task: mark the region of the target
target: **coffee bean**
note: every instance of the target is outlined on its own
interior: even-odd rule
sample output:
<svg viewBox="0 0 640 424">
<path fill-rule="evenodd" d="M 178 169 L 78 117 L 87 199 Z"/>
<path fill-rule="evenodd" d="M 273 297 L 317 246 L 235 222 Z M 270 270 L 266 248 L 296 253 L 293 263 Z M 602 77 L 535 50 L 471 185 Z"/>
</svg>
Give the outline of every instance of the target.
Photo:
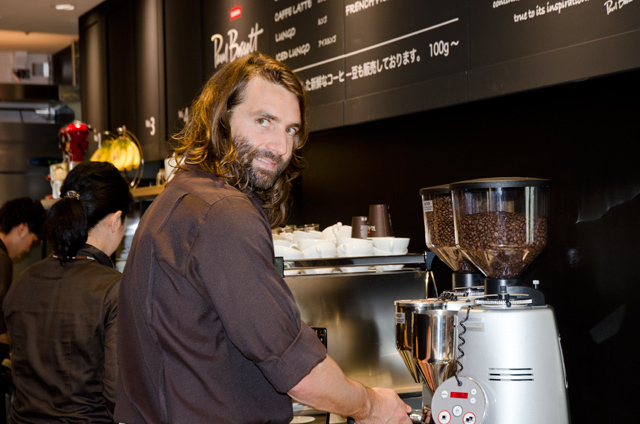
<svg viewBox="0 0 640 424">
<path fill-rule="evenodd" d="M 534 260 L 547 244 L 547 218 L 512 212 L 484 212 L 464 216 L 461 220 L 458 231 L 460 249 L 466 252 L 481 269 L 491 278 L 515 278 Z"/>
<path fill-rule="evenodd" d="M 455 272 L 462 273 L 470 273 L 477 272 L 476 268 L 461 253 L 456 246 L 452 201 L 450 193 L 449 194 L 435 195 L 431 198 L 432 202 L 433 210 L 425 213 L 425 220 L 429 238 L 430 244 L 429 248 Z"/>
</svg>

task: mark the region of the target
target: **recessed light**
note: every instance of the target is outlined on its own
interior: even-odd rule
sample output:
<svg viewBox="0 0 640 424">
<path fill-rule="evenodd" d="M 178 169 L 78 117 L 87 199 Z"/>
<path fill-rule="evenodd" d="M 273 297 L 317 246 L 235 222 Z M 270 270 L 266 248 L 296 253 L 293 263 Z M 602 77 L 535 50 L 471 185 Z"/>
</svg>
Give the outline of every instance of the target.
<svg viewBox="0 0 640 424">
<path fill-rule="evenodd" d="M 72 4 L 57 4 L 53 6 L 56 10 L 69 11 L 71 11 L 75 9 L 75 6 Z"/>
</svg>

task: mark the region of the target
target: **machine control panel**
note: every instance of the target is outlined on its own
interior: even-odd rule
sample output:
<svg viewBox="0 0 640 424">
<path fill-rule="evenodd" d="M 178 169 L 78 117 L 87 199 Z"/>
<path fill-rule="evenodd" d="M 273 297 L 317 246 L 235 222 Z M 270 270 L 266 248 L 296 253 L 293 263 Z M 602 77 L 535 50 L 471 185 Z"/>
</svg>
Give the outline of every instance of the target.
<svg viewBox="0 0 640 424">
<path fill-rule="evenodd" d="M 478 383 L 472 379 L 467 377 L 452 377 L 442 383 L 436 390 L 433 396 L 432 403 L 432 410 L 433 418 L 436 424 L 482 424 L 485 420 L 487 404 L 485 393 Z M 458 379 L 461 384 L 458 384 Z"/>
</svg>

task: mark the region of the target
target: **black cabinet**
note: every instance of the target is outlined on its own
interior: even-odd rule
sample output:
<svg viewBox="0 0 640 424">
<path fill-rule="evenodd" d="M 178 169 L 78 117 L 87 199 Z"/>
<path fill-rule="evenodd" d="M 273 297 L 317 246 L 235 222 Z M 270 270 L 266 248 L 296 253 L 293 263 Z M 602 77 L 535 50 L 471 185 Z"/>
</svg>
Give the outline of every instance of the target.
<svg viewBox="0 0 640 424">
<path fill-rule="evenodd" d="M 142 146 L 145 160 L 150 161 L 162 160 L 168 155 L 170 135 L 180 128 L 188 115 L 188 108 L 202 83 L 202 60 L 200 56 L 200 1 L 160 0 L 108 0 L 82 16 L 79 20 L 82 106 L 83 120 L 99 131 L 116 131 L 118 127 L 125 126 L 136 135 Z"/>
</svg>

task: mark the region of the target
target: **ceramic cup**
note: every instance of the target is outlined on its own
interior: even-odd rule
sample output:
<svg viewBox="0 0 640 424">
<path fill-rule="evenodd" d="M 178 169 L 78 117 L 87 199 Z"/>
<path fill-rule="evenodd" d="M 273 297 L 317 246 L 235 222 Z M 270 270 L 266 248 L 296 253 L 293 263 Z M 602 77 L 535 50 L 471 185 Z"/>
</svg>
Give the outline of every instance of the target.
<svg viewBox="0 0 640 424">
<path fill-rule="evenodd" d="M 324 241 L 324 242 L 312 245 L 302 250 L 302 253 L 305 258 L 332 258 L 336 256 L 336 248 L 335 244 L 329 241 Z"/>
<path fill-rule="evenodd" d="M 373 244 L 370 240 L 354 239 L 348 238 L 350 239 L 340 239 L 341 243 L 339 242 L 337 250 L 337 255 L 340 257 L 348 257 L 373 256 Z M 369 266 L 356 266 L 352 267 L 341 267 L 342 272 L 365 272 L 369 270 Z M 351 241 L 344 241 L 349 240 Z"/>
<path fill-rule="evenodd" d="M 346 257 L 355 256 L 373 256 L 373 243 L 371 240 L 348 238 L 339 238 L 338 241 L 338 256 Z"/>
<path fill-rule="evenodd" d="M 351 237 L 351 233 L 352 229 L 350 225 L 344 225 L 340 222 L 326 228 L 322 232 L 322 237 L 326 239 L 335 240 L 342 237 Z"/>
<path fill-rule="evenodd" d="M 319 245 L 331 245 L 335 254 L 336 245 L 331 240 L 323 239 L 300 239 L 294 247 L 297 247 L 299 250 L 304 251 L 314 246 Z"/>
<path fill-rule="evenodd" d="M 390 251 L 382 250 L 375 247 L 373 249 L 373 256 L 397 256 L 407 254 L 407 250 L 395 253 Z M 400 270 L 405 266 L 401 264 L 395 264 L 393 265 L 378 265 L 374 267 L 377 272 L 394 271 Z"/>
<path fill-rule="evenodd" d="M 374 247 L 378 249 L 390 252 L 394 255 L 407 250 L 410 239 L 409 238 L 389 237 L 377 237 L 371 238 Z"/>
<path fill-rule="evenodd" d="M 303 259 L 303 253 L 297 249 L 289 247 L 276 245 L 274 247 L 274 252 L 276 257 L 282 257 L 286 260 L 290 260 Z"/>
<path fill-rule="evenodd" d="M 293 232 L 293 236 L 292 239 L 294 244 L 297 246 L 300 240 L 315 239 L 320 239 L 321 237 L 321 233 L 317 232 L 313 232 L 299 231 L 297 230 Z"/>
<path fill-rule="evenodd" d="M 292 247 L 292 242 L 291 240 L 283 239 L 274 239 L 273 242 L 274 246 L 281 246 L 288 247 Z"/>
<path fill-rule="evenodd" d="M 315 244 L 303 250 L 302 251 L 303 256 L 308 259 L 321 258 L 332 258 L 336 256 L 336 245 L 331 241 L 327 240 L 323 240 L 321 243 Z M 317 268 L 305 269 L 305 274 L 324 274 L 333 272 L 333 268 L 329 267 L 325 267 L 321 268 Z"/>
</svg>

